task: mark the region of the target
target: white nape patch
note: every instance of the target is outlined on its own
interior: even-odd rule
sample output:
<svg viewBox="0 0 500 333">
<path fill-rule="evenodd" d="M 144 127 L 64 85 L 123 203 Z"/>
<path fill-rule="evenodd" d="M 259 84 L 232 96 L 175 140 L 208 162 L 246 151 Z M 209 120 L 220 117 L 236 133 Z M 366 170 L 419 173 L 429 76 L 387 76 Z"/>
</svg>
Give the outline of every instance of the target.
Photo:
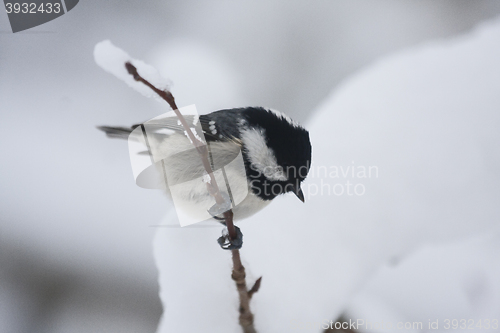
<svg viewBox="0 0 500 333">
<path fill-rule="evenodd" d="M 284 119 L 285 120 L 291 125 L 294 127 L 302 127 L 299 123 L 295 121 L 285 114 L 277 110 L 271 109 L 272 108 L 268 108 L 265 110 L 271 113 L 272 113 L 280 119 Z"/>
<path fill-rule="evenodd" d="M 270 180 L 277 180 L 284 181 L 288 180 L 283 171 L 282 167 L 278 165 L 274 152 L 267 145 L 265 141 L 265 130 L 258 128 L 249 128 L 241 130 L 241 137 L 248 157 L 254 169 L 255 169 L 263 174 Z"/>
</svg>

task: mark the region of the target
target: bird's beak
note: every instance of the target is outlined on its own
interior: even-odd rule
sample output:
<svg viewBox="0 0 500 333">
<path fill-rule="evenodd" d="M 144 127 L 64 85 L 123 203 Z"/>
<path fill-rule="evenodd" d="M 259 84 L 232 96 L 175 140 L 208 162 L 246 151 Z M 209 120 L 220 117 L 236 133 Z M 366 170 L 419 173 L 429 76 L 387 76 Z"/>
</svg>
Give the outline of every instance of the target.
<svg viewBox="0 0 500 333">
<path fill-rule="evenodd" d="M 305 201 L 304 195 L 300 187 L 300 184 L 297 184 L 299 185 L 293 187 L 295 195 L 299 198 L 298 199 L 302 201 L 302 202 L 306 202 Z"/>
</svg>

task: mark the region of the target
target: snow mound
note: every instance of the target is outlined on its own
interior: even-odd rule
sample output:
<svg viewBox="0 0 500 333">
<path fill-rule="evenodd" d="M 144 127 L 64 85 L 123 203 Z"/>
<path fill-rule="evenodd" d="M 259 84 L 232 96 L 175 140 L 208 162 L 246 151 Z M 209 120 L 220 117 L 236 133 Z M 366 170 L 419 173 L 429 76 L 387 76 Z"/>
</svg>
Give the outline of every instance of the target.
<svg viewBox="0 0 500 333">
<path fill-rule="evenodd" d="M 353 296 L 377 270 L 389 262 L 404 262 L 407 255 L 427 244 L 437 244 L 463 239 L 497 230 L 500 217 L 500 153 L 497 146 L 500 141 L 500 93 L 500 21 L 496 21 L 466 36 L 423 46 L 388 57 L 350 78 L 320 106 L 313 120 L 308 126 L 313 147 L 312 172 L 303 186 L 307 203 L 301 204 L 291 195 L 276 199 L 266 210 L 239 224 L 245 237 L 241 255 L 247 270 L 247 283 L 252 284 L 258 276 L 263 276 L 261 289 L 251 300 L 258 332 L 322 332 L 321 326 L 339 315 Z M 160 228 L 155 239 L 155 256 L 160 272 L 161 298 L 166 309 L 158 332 L 237 332 L 237 292 L 230 277 L 231 267 L 230 254 L 219 249 L 216 240 L 221 228 L 189 229 Z M 174 224 L 169 217 L 164 223 Z"/>
</svg>

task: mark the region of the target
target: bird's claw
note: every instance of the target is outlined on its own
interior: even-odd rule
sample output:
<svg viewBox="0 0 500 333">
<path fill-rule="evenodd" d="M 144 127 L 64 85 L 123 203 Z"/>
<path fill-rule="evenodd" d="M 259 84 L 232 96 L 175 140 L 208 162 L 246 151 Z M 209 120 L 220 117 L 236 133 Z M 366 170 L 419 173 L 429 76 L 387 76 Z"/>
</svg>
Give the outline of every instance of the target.
<svg viewBox="0 0 500 333">
<path fill-rule="evenodd" d="M 229 250 L 241 249 L 243 242 L 243 235 L 240 229 L 236 226 L 234 226 L 234 227 L 236 231 L 236 237 L 235 239 L 231 239 L 228 233 L 227 228 L 223 229 L 223 231 L 222 236 L 218 238 L 218 242 L 222 249 Z"/>
</svg>

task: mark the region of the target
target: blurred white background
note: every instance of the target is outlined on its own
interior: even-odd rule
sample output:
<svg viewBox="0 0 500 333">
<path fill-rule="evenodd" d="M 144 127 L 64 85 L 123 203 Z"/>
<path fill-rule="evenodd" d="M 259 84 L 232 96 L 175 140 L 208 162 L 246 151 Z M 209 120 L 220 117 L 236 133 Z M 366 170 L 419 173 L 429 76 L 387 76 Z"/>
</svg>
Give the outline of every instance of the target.
<svg viewBox="0 0 500 333">
<path fill-rule="evenodd" d="M 12 34 L 5 12 L 0 13 L 0 220 L 0 332 L 154 332 L 162 311 L 158 296 L 157 274 L 152 255 L 153 225 L 159 222 L 169 205 L 159 192 L 143 190 L 134 185 L 125 142 L 107 140 L 94 126 L 104 124 L 128 125 L 148 119 L 166 110 L 166 106 L 143 97 L 97 67 L 92 56 L 94 44 L 108 38 L 136 58 L 144 59 L 159 67 L 174 83 L 173 90 L 179 106 L 195 103 L 203 113 L 217 108 L 247 105 L 264 105 L 280 110 L 305 123 L 314 109 L 341 80 L 380 57 L 405 47 L 462 33 L 500 13 L 500 2 L 496 0 L 328 1 L 200 1 L 169 1 L 163 2 L 103 1 L 80 1 L 72 11 L 56 20 L 24 32 Z"/>
</svg>

